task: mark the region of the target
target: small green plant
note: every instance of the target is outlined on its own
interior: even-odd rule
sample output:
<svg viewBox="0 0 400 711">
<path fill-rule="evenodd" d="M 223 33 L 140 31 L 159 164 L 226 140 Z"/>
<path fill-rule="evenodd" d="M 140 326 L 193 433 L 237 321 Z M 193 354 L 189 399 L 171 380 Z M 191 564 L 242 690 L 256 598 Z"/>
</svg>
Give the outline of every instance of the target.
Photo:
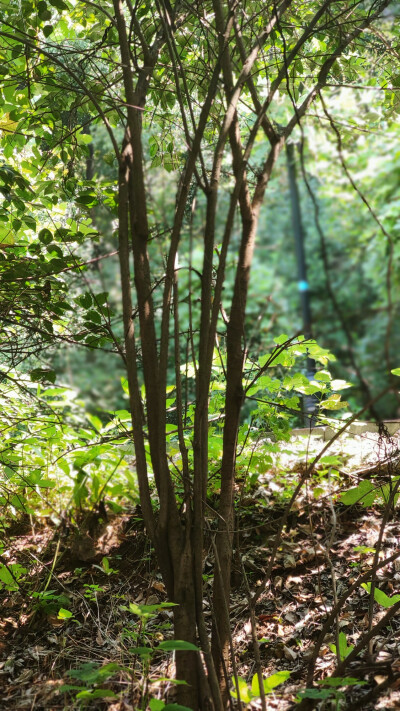
<svg viewBox="0 0 400 711">
<path fill-rule="evenodd" d="M 355 487 L 349 489 L 340 496 L 341 503 L 350 506 L 356 504 L 361 504 L 364 508 L 371 507 L 374 503 L 383 504 L 381 503 L 387 504 L 391 498 L 391 494 L 393 487 L 400 477 L 397 476 L 393 476 L 391 484 L 378 485 L 369 480 L 363 480 Z M 397 492 L 393 498 L 393 505 L 396 506 L 399 496 Z"/>
<path fill-rule="evenodd" d="M 176 603 L 165 602 L 151 605 L 132 603 L 127 606 L 121 606 L 121 610 L 128 611 L 140 618 L 140 624 L 133 629 L 125 628 L 122 633 L 122 639 L 131 639 L 136 645 L 129 648 L 129 653 L 141 661 L 141 675 L 144 680 L 142 705 L 142 709 L 150 707 L 151 711 L 157 711 L 162 709 L 168 711 L 188 711 L 186 707 L 176 704 L 167 704 L 159 699 L 149 699 L 148 686 L 153 682 L 166 681 L 177 685 L 186 683 L 180 680 L 158 678 L 153 680 L 149 676 L 151 659 L 155 654 L 179 651 L 190 651 L 199 652 L 199 648 L 193 644 L 184 640 L 167 640 L 157 643 L 162 636 L 159 625 L 155 631 L 149 632 L 148 627 L 149 622 L 155 619 L 161 610 L 173 607 Z"/>
<path fill-rule="evenodd" d="M 105 590 L 104 586 L 101 586 L 97 584 L 84 584 L 85 591 L 84 591 L 83 595 L 92 602 L 96 602 L 97 598 L 97 593 L 102 592 L 106 591 Z"/>
<path fill-rule="evenodd" d="M 109 561 L 107 557 L 103 557 L 101 562 L 101 566 L 97 565 L 94 565 L 95 568 L 97 568 L 103 572 L 108 576 L 119 573 L 118 572 L 118 570 L 111 568 L 110 565 Z"/>
<path fill-rule="evenodd" d="M 99 685 L 104 683 L 118 672 L 126 669 L 117 663 L 111 663 L 101 666 L 91 662 L 87 662 L 76 669 L 69 670 L 66 675 L 83 683 L 79 685 L 73 684 L 65 684 L 60 687 L 60 692 L 77 692 L 75 698 L 83 704 L 97 698 L 116 698 L 117 696 L 111 689 L 103 688 L 99 688 Z"/>
<path fill-rule="evenodd" d="M 391 607 L 400 600 L 400 594 L 393 595 L 392 597 L 387 596 L 383 591 L 375 587 L 374 590 L 374 598 L 376 602 L 386 608 L 390 608 Z M 361 585 L 370 595 L 371 589 L 371 583 L 362 583 Z"/>
<path fill-rule="evenodd" d="M 63 621 L 67 621 L 73 622 L 79 625 L 80 624 L 78 620 L 74 618 L 73 613 L 70 611 L 64 608 L 60 608 L 58 612 L 57 619 Z"/>
<path fill-rule="evenodd" d="M 339 637 L 338 644 L 339 648 L 334 644 L 330 644 L 329 646 L 332 652 L 337 655 L 339 662 L 344 660 L 350 653 L 353 649 L 355 645 L 347 645 L 347 638 L 345 632 L 340 632 Z"/>
<path fill-rule="evenodd" d="M 342 703 L 345 699 L 345 695 L 343 691 L 341 691 L 341 687 L 356 685 L 364 685 L 368 682 L 350 677 L 330 677 L 317 682 L 320 686 L 324 686 L 329 688 L 309 688 L 298 693 L 296 700 L 298 704 L 304 699 L 327 700 L 331 700 L 335 702 L 336 710 L 337 711 L 341 708 Z"/>
<path fill-rule="evenodd" d="M 232 681 L 234 688 L 231 692 L 231 696 L 236 699 L 240 696 L 241 701 L 245 703 L 250 703 L 252 700 L 260 697 L 260 688 L 257 673 L 253 677 L 250 685 L 247 684 L 246 680 L 242 677 L 238 677 L 237 682 L 237 687 L 234 678 Z M 263 680 L 263 686 L 265 694 L 268 694 L 272 692 L 274 688 L 286 681 L 290 675 L 290 671 L 279 671 Z"/>
<path fill-rule="evenodd" d="M 375 553 L 375 549 L 376 548 L 363 545 L 359 545 L 361 546 L 355 546 L 353 549 L 354 552 L 358 552 L 362 555 L 366 555 Z"/>
<path fill-rule="evenodd" d="M 129 606 L 122 605 L 120 608 L 121 610 L 130 612 L 135 615 L 139 617 L 144 627 L 145 627 L 149 620 L 157 616 L 161 610 L 170 608 L 176 606 L 175 603 L 169 602 L 164 602 L 151 605 L 133 603 L 129 603 Z"/>
<path fill-rule="evenodd" d="M 337 689 L 328 689 L 310 688 L 298 693 L 296 700 L 298 703 L 304 699 L 329 700 L 327 699 L 336 700 L 336 710 L 340 709 L 340 702 L 346 698 L 343 692 Z"/>
<path fill-rule="evenodd" d="M 35 592 L 32 595 L 35 601 L 33 608 L 35 610 L 41 610 L 48 614 L 56 614 L 62 609 L 64 609 L 70 605 L 70 598 L 64 593 L 57 593 L 53 590 L 43 590 L 45 591 Z"/>
<path fill-rule="evenodd" d="M 0 589 L 4 587 L 7 591 L 13 591 L 18 590 L 20 585 L 19 581 L 27 572 L 26 568 L 17 563 L 10 563 L 6 565 L 0 563 Z"/>
</svg>

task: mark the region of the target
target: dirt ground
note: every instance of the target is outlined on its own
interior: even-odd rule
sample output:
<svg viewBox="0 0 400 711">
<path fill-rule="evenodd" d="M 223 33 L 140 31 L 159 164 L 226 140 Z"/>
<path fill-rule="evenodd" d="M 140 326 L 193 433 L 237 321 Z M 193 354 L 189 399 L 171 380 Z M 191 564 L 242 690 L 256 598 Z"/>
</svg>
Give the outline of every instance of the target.
<svg viewBox="0 0 400 711">
<path fill-rule="evenodd" d="M 159 643 L 172 638 L 172 610 L 161 606 L 145 620 L 136 614 L 134 605 L 160 605 L 168 600 L 138 510 L 116 515 L 104 511 L 83 515 L 79 526 L 53 526 L 49 522 L 35 523 L 27 517 L 15 521 L 5 531 L 1 562 L 18 563 L 29 572 L 13 590 L 0 589 L 2 616 L 0 624 L 0 708 L 57 711 L 82 707 L 112 711 L 144 710 L 149 699 L 174 701 L 174 655 L 157 649 Z M 305 680 L 313 649 L 335 600 L 373 564 L 376 547 L 380 542 L 379 561 L 400 553 L 400 519 L 397 507 L 389 511 L 383 527 L 384 504 L 344 506 L 336 492 L 367 477 L 379 486 L 388 481 L 395 484 L 398 473 L 396 439 L 383 454 L 378 436 L 370 434 L 352 438 L 344 450 L 338 442 L 329 454 L 340 456 L 341 465 L 313 476 L 292 509 L 274 565 L 272 576 L 256 606 L 257 630 L 264 678 L 279 671 L 290 671 L 290 677 L 267 696 L 267 709 L 285 711 L 298 707 L 297 694 L 306 688 Z M 312 451 L 309 441 L 297 461 L 283 448 L 252 490 L 239 490 L 231 605 L 232 638 L 239 675 L 249 682 L 255 670 L 245 578 L 251 591 L 258 589 L 287 498 L 288 481 L 297 479 Z M 372 636 L 369 655 L 363 650 L 345 672 L 354 681 L 341 689 L 344 699 L 320 701 L 319 709 L 400 709 L 400 619 L 398 614 L 379 624 L 389 608 L 375 602 L 370 609 L 368 592 L 359 584 L 342 608 L 337 620 L 337 634 L 344 633 L 345 646 L 356 645 L 369 628 L 378 630 Z M 333 625 L 323 640 L 315 668 L 315 682 L 333 674 L 337 659 L 332 647 L 337 639 Z M 389 597 L 400 591 L 400 559 L 378 570 L 376 586 Z M 206 621 L 211 625 L 210 547 L 205 553 L 205 601 Z M 259 697 L 245 703 L 242 708 L 261 709 Z M 147 656 L 139 647 L 151 647 L 154 651 Z"/>
</svg>

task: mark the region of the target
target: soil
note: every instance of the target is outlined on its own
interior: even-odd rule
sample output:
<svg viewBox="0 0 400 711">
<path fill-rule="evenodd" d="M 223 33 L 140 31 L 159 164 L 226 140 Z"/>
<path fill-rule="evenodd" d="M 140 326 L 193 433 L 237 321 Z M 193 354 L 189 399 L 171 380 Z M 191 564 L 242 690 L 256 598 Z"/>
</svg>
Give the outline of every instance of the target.
<svg viewBox="0 0 400 711">
<path fill-rule="evenodd" d="M 115 711 L 146 709 L 149 699 L 174 702 L 174 655 L 156 649 L 161 642 L 172 638 L 172 612 L 166 605 L 167 595 L 137 508 L 116 515 L 104 510 L 84 515 L 74 527 L 66 522 L 56 528 L 50 521 L 35 522 L 27 516 L 6 524 L 1 564 L 18 563 L 26 569 L 12 589 L 0 589 L 2 612 L 0 627 L 0 708 L 57 711 L 82 708 Z M 341 456 L 341 466 L 327 465 L 313 476 L 292 509 L 274 565 L 272 576 L 256 606 L 257 634 L 264 678 L 282 671 L 291 672 L 287 680 L 267 695 L 267 709 L 285 710 L 308 707 L 297 695 L 305 690 L 307 670 L 316 641 L 335 600 L 374 563 L 374 552 L 381 537 L 379 561 L 399 553 L 400 523 L 398 508 L 389 511 L 384 528 L 385 505 L 378 500 L 367 508 L 359 504 L 345 506 L 337 493 L 368 477 L 378 488 L 398 477 L 397 443 L 392 440 L 383 457 L 377 435 L 369 434 L 335 446 L 329 454 Z M 254 592 L 262 581 L 272 544 L 287 501 L 290 481 L 295 484 L 313 450 L 310 444 L 297 446 L 297 461 L 282 449 L 254 487 L 245 486 L 245 475 L 238 477 L 238 502 L 231 604 L 232 640 L 239 674 L 250 685 L 256 670 L 252 643 L 247 588 Z M 342 687 L 341 709 L 400 709 L 400 619 L 398 614 L 378 625 L 390 608 L 376 602 L 370 607 L 368 592 L 360 584 L 342 607 L 336 626 L 332 626 L 323 640 L 314 671 L 315 683 L 331 676 L 338 661 L 333 649 L 339 633 L 347 651 L 371 628 L 375 630 L 369 652 L 364 648 L 344 673 L 354 681 Z M 375 586 L 389 597 L 400 592 L 400 559 L 379 569 Z M 204 604 L 207 623 L 211 626 L 211 548 L 205 552 Z M 135 614 L 142 604 L 156 606 L 146 621 Z M 261 709 L 259 697 L 244 702 L 242 708 Z M 329 699 L 319 702 L 321 709 L 340 708 Z M 149 655 L 139 647 L 155 650 Z M 299 446 L 308 451 L 299 455 Z"/>
</svg>

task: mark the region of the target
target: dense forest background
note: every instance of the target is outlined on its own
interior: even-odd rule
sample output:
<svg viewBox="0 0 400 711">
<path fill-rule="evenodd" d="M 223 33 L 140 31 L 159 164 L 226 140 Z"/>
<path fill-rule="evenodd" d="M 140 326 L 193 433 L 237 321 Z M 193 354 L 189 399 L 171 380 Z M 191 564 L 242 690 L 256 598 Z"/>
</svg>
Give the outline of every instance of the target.
<svg viewBox="0 0 400 711">
<path fill-rule="evenodd" d="M 331 98 L 332 117 L 340 111 L 341 120 L 339 140 L 323 110 L 314 114 L 301 134 L 294 140 L 297 177 L 310 291 L 313 336 L 336 356 L 331 371 L 354 387 L 345 394 L 355 408 L 366 402 L 360 380 L 365 380 L 371 396 L 384 388 L 388 369 L 387 350 L 392 360 L 398 349 L 398 331 L 393 325 L 398 317 L 398 282 L 395 269 L 398 189 L 397 123 L 395 113 L 388 125 L 379 86 L 353 89 L 349 86 L 333 90 Z M 257 247 L 254 258 L 248 309 L 248 328 L 259 349 L 265 348 L 276 337 L 283 333 L 291 334 L 302 331 L 303 325 L 297 278 L 298 266 L 296 258 L 286 157 L 282 156 L 262 208 Z M 123 392 L 117 393 L 113 381 L 104 370 L 102 355 L 71 342 L 68 348 L 52 347 L 46 351 L 45 363 L 56 371 L 59 380 L 76 388 L 90 408 L 106 409 L 112 396 L 115 410 L 123 408 Z M 93 245 L 81 249 L 82 260 L 93 261 L 90 279 L 93 288 L 106 290 L 116 311 L 119 303 L 118 270 L 113 235 L 113 214 L 103 201 L 89 210 L 94 227 L 101 235 Z M 91 130 L 90 157 L 82 155 L 80 171 L 82 180 L 91 174 L 106 187 L 112 178 L 113 165 L 104 128 L 93 126 Z M 165 178 L 174 179 L 171 163 L 169 169 L 157 165 L 152 175 L 151 194 L 154 206 L 163 216 L 162 228 L 167 232 L 173 216 L 174 204 L 169 190 L 165 190 Z M 388 394 L 375 407 L 383 419 L 395 419 L 399 413 L 397 396 Z M 197 199 L 200 215 L 191 227 L 194 236 L 201 234 L 203 204 L 200 195 Z M 71 275 L 70 280 L 78 292 L 86 290 L 81 277 Z M 395 242 L 392 246 L 370 210 L 377 215 Z M 124 372 L 122 364 L 115 358 L 116 377 Z M 3 228 L 3 237 L 7 243 L 11 238 L 8 226 Z M 9 119 L 4 118 L 3 126 L 11 125 Z M 154 161 L 149 154 L 146 158 L 152 166 Z M 350 171 L 347 176 L 342 162 Z M 10 139 L 6 129 L 2 135 Z"/>
<path fill-rule="evenodd" d="M 382 108 L 382 96 L 379 86 L 353 89 L 349 86 L 332 90 L 331 103 L 332 118 L 340 111 L 340 144 L 324 111 L 314 114 L 301 134 L 294 140 L 297 177 L 309 280 L 313 336 L 336 356 L 331 372 L 354 386 L 345 395 L 356 409 L 366 402 L 360 378 L 366 382 L 371 397 L 385 387 L 388 368 L 386 353 L 389 348 L 391 361 L 398 350 L 398 332 L 394 325 L 398 316 L 398 282 L 395 269 L 398 189 L 397 123 L 395 113 L 389 124 Z M 292 212 L 286 159 L 283 155 L 262 208 L 257 247 L 252 268 L 252 284 L 249 296 L 248 329 L 260 350 L 282 333 L 290 334 L 302 331 L 303 325 L 298 286 L 298 273 L 292 222 Z M 110 397 L 114 397 L 115 410 L 123 408 L 123 393 L 116 393 L 114 383 L 104 371 L 101 354 L 83 352 L 84 348 L 71 344 L 68 349 L 58 349 L 47 362 L 64 382 L 76 387 L 89 407 L 106 408 Z M 83 259 L 98 259 L 90 281 L 111 294 L 114 308 L 118 308 L 118 265 L 116 259 L 112 212 L 103 204 L 92 208 L 91 215 L 102 236 L 90 251 L 82 251 Z M 83 155 L 81 166 L 82 177 L 87 176 L 87 170 L 106 185 L 113 173 L 106 133 L 101 127 L 91 127 L 90 159 Z M 172 170 L 156 166 L 152 179 L 151 193 L 154 206 L 163 216 L 162 229 L 168 230 L 173 216 L 174 204 L 164 178 L 174 179 Z M 388 394 L 375 406 L 382 419 L 394 419 L 399 414 L 396 394 Z M 191 228 L 195 237 L 201 233 L 203 203 L 197 198 L 200 215 Z M 392 262 L 389 258 L 391 245 L 371 211 L 378 216 L 394 241 Z M 114 358 L 116 373 L 123 374 L 123 366 Z M 347 177 L 343 167 L 343 161 L 349 172 Z M 149 154 L 147 159 L 151 165 L 154 161 Z M 76 289 L 83 290 L 79 283 L 78 276 Z M 91 373 L 88 379 L 86 362 Z"/>
</svg>

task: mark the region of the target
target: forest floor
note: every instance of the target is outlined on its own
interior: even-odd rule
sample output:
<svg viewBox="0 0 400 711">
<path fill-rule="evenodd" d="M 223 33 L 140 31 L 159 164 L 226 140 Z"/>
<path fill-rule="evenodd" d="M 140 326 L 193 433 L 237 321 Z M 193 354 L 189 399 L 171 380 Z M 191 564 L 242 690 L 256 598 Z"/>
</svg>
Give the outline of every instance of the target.
<svg viewBox="0 0 400 711">
<path fill-rule="evenodd" d="M 173 655 L 156 649 L 159 643 L 172 637 L 172 612 L 165 604 L 167 596 L 137 509 L 116 515 L 93 514 L 86 518 L 79 531 L 55 527 L 46 522 L 33 524 L 29 518 L 15 521 L 6 531 L 1 562 L 21 564 L 29 573 L 15 590 L 0 590 L 3 615 L 0 624 L 0 708 L 55 711 L 82 708 L 115 711 L 145 710 L 148 699 L 174 700 Z M 296 706 L 297 692 L 303 691 L 314 644 L 335 599 L 372 566 L 378 539 L 382 539 L 379 561 L 400 551 L 400 520 L 398 509 L 390 511 L 383 527 L 385 508 L 378 500 L 369 507 L 342 504 L 336 490 L 354 487 L 364 477 L 382 487 L 382 482 L 394 484 L 398 475 L 398 438 L 390 438 L 390 463 L 379 436 L 368 434 L 333 445 L 330 455 L 339 459 L 323 463 L 294 505 L 275 562 L 271 580 L 256 605 L 257 631 L 264 676 L 287 670 L 291 676 L 267 696 L 267 709 L 285 711 Z M 231 600 L 232 637 L 239 675 L 251 683 L 255 668 L 244 573 L 253 592 L 262 579 L 275 533 L 288 496 L 288 482 L 295 482 L 313 448 L 302 443 L 281 448 L 269 470 L 259 479 L 257 485 L 240 496 Z M 342 700 L 333 687 L 323 687 L 328 698 L 323 709 L 400 709 L 400 618 L 396 616 L 377 627 L 392 603 L 369 605 L 369 594 L 359 585 L 340 610 L 338 626 L 346 653 L 370 627 L 375 628 L 369 658 L 364 650 L 345 672 L 354 681 L 341 689 Z M 335 644 L 335 629 L 331 628 L 323 641 L 315 668 L 316 681 L 331 675 L 338 661 L 331 645 Z M 377 572 L 377 587 L 389 596 L 400 591 L 400 561 L 395 560 Z M 211 580 L 205 579 L 205 618 L 211 625 Z M 243 708 L 260 709 L 258 696 L 244 704 Z M 321 443 L 313 442 L 316 452 Z"/>
</svg>

